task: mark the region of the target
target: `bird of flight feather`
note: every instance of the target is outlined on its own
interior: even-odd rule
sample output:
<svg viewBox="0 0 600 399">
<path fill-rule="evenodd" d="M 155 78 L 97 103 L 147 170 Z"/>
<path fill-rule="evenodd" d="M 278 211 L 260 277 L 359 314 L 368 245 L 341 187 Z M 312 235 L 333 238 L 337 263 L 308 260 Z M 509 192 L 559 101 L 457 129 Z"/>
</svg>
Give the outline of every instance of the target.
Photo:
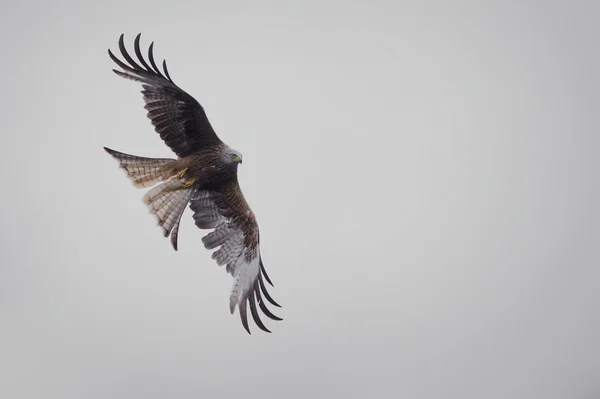
<svg viewBox="0 0 600 399">
<path fill-rule="evenodd" d="M 147 116 L 165 144 L 177 155 L 177 159 L 139 157 L 103 147 L 116 160 L 135 186 L 139 188 L 152 187 L 145 195 L 143 199 L 151 214 L 155 215 L 165 237 L 170 236 L 172 246 L 176 251 L 179 226 L 182 215 L 189 203 L 197 228 L 213 230 L 201 239 L 208 250 L 218 249 L 211 255 L 219 266 L 226 265 L 226 271 L 231 274 L 234 280 L 230 296 L 230 310 L 232 314 L 238 308 L 243 327 L 250 333 L 247 315 L 248 303 L 252 317 L 258 327 L 265 332 L 270 332 L 259 317 L 258 309 L 271 320 L 283 320 L 275 315 L 266 306 L 265 300 L 274 306 L 280 307 L 268 293 L 264 280 L 273 285 L 264 267 L 260 252 L 258 224 L 254 215 L 246 201 L 238 183 L 237 170 L 242 161 L 242 155 L 221 141 L 212 127 L 202 106 L 191 96 L 174 83 L 168 72 L 166 61 L 162 62 L 163 72 L 157 67 L 153 53 L 153 43 L 149 45 L 147 62 L 140 49 L 141 34 L 136 35 L 134 49 L 137 61 L 126 51 L 123 33 L 119 40 L 119 50 L 126 63 L 119 59 L 108 49 L 109 56 L 122 70 L 112 69 L 119 76 L 141 83 Z"/>
</svg>

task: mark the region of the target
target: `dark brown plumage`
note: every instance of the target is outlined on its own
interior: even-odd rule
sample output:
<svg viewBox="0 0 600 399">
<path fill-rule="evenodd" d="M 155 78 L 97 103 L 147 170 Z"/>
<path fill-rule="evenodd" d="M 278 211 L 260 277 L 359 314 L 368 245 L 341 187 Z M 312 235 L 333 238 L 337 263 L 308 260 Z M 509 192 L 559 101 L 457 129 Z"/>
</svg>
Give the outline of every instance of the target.
<svg viewBox="0 0 600 399">
<path fill-rule="evenodd" d="M 242 155 L 222 142 L 213 129 L 201 105 L 173 82 L 163 60 L 163 73 L 156 65 L 153 54 L 153 44 L 149 46 L 147 63 L 140 50 L 140 33 L 133 42 L 137 61 L 127 53 L 122 34 L 119 40 L 119 49 L 126 62 L 121 61 L 109 50 L 109 57 L 123 70 L 112 70 L 118 75 L 141 83 L 148 118 L 165 143 L 179 158 L 145 158 L 119 152 L 106 148 L 105 150 L 118 161 L 136 187 L 154 187 L 144 195 L 144 202 L 156 217 L 165 237 L 170 236 L 173 247 L 176 251 L 180 218 L 189 203 L 196 225 L 201 229 L 213 229 L 202 240 L 207 249 L 216 249 L 212 256 L 219 265 L 226 265 L 226 269 L 234 278 L 230 299 L 230 310 L 232 314 L 238 306 L 243 327 L 250 333 L 247 318 L 247 306 L 249 302 L 251 314 L 257 326 L 263 331 L 270 332 L 260 319 L 257 309 L 272 320 L 281 320 L 267 308 L 263 298 L 275 306 L 279 307 L 266 290 L 264 280 L 273 285 L 264 268 L 260 254 L 259 229 L 255 216 L 246 201 L 238 183 L 237 169 L 242 160 Z"/>
</svg>

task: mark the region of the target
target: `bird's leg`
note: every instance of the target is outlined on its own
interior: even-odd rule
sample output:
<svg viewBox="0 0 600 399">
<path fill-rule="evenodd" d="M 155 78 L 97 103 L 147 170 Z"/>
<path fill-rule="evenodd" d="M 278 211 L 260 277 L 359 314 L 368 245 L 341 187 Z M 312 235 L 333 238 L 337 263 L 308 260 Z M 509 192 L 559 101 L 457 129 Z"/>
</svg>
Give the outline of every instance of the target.
<svg viewBox="0 0 600 399">
<path fill-rule="evenodd" d="M 177 178 L 182 179 L 182 185 L 184 188 L 188 188 L 192 186 L 194 184 L 195 180 L 195 178 L 189 179 L 184 178 L 185 175 L 188 169 L 187 167 L 186 167 L 177 174 Z"/>
</svg>

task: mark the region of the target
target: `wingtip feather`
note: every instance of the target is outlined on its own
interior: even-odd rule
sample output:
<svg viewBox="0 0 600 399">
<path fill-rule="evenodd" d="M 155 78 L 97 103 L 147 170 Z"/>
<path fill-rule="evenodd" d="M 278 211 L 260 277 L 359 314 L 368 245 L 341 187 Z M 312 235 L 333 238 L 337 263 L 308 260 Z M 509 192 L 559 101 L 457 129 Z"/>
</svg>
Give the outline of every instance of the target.
<svg viewBox="0 0 600 399">
<path fill-rule="evenodd" d="M 252 335 L 251 334 L 248 323 L 247 316 L 247 301 L 244 299 L 240 301 L 239 306 L 239 310 L 241 321 L 248 334 Z"/>
<path fill-rule="evenodd" d="M 230 313 L 233 314 L 234 314 L 235 311 L 235 307 L 237 303 L 237 298 L 236 298 L 233 296 L 231 296 L 230 299 L 230 305 L 229 303 Z"/>
<path fill-rule="evenodd" d="M 262 299 L 260 285 L 258 280 L 257 279 L 254 283 L 254 291 L 256 296 L 257 302 L 260 308 L 265 315 L 271 319 L 277 321 L 282 321 L 283 319 L 277 316 L 270 311 Z"/>
<path fill-rule="evenodd" d="M 260 318 L 260 317 L 257 310 L 254 291 L 253 290 L 248 293 L 248 298 L 250 306 L 251 314 L 255 322 L 260 329 L 265 332 L 270 333 L 272 332 L 264 325 L 264 324 Z"/>
<path fill-rule="evenodd" d="M 263 281 L 262 275 L 259 274 L 258 280 L 259 282 L 260 287 L 264 296 L 267 300 L 269 302 L 273 305 L 277 307 L 281 308 L 281 304 L 280 306 L 270 295 L 266 289 L 266 287 Z"/>
<path fill-rule="evenodd" d="M 268 283 L 273 287 L 274 287 L 274 285 L 270 279 L 264 267 L 264 265 L 262 261 L 262 258 L 260 258 L 259 263 L 261 272 L 264 276 Z"/>
</svg>

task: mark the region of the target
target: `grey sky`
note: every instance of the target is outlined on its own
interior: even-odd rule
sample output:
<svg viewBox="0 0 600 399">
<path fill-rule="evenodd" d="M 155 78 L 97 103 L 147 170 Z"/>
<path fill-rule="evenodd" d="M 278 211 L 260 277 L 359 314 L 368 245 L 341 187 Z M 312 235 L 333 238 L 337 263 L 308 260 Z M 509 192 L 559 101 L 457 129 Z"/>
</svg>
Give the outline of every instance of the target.
<svg viewBox="0 0 600 399">
<path fill-rule="evenodd" d="M 2 239 L 0 261 L 0 398 L 273 398 L 336 397 L 585 399 L 600 398 L 600 271 L 599 119 L 598 3 L 594 2 L 342 2 L 151 2 L 6 2 L 0 15 L 3 128 L 0 141 Z M 247 334 L 227 309 L 231 278 L 209 258 L 188 210 L 183 216 L 178 252 L 173 251 L 140 200 L 145 191 L 135 189 L 101 146 L 144 156 L 172 156 L 146 119 L 138 84 L 116 77 L 107 52 L 124 32 L 128 47 L 139 31 L 144 46 L 155 40 L 156 56 L 167 59 L 172 79 L 202 103 L 221 139 L 244 154 L 240 185 L 260 224 L 262 253 L 284 321 L 268 323 L 274 334 Z"/>
</svg>

